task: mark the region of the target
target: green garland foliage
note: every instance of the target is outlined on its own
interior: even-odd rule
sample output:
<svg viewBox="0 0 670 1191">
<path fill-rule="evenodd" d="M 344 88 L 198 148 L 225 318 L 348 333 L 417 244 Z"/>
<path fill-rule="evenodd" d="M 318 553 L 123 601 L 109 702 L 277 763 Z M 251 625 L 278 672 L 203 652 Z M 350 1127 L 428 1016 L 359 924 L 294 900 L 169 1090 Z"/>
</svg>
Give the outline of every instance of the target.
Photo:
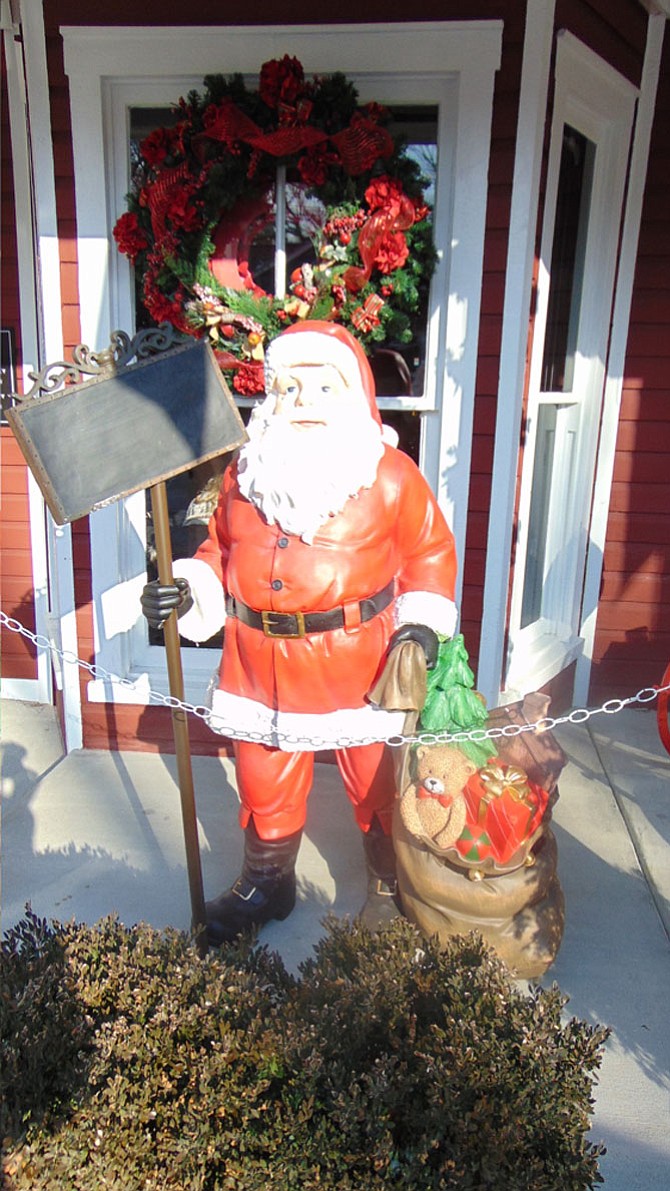
<svg viewBox="0 0 670 1191">
<path fill-rule="evenodd" d="M 141 142 L 126 210 L 113 228 L 119 250 L 134 264 L 141 306 L 154 322 L 169 322 L 180 332 L 198 337 L 207 335 L 238 393 L 262 392 L 262 361 L 265 345 L 288 324 L 306 319 L 332 319 L 341 323 L 370 350 L 384 342 L 395 348 L 418 340 L 435 263 L 430 210 L 423 197 L 426 179 L 400 139 L 394 139 L 387 130 L 388 114 L 377 104 L 360 105 L 355 86 L 342 74 L 308 80 L 298 60 L 287 55 L 262 65 L 258 90 L 248 88 L 242 76 L 207 75 L 202 94 L 192 91 L 176 105 L 173 124 L 157 128 Z M 291 193 L 302 196 L 294 216 L 300 239 L 311 235 L 314 260 L 291 271 L 285 296 L 277 298 L 258 288 L 244 259 L 238 260 L 239 282 L 223 284 L 212 269 L 217 231 L 232 230 L 225 257 L 233 245 L 247 242 L 235 239 L 256 216 L 272 221 L 272 195 L 278 166 L 284 166 Z M 308 218 L 299 207 L 304 201 L 313 203 Z M 240 312 L 253 321 L 252 326 L 233 317 Z"/>
</svg>

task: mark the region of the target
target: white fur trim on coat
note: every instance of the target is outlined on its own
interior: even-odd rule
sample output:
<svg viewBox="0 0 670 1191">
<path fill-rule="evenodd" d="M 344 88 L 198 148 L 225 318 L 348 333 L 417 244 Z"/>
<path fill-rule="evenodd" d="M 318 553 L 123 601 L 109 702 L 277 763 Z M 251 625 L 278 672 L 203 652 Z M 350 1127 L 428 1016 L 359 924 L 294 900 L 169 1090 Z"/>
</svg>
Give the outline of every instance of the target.
<svg viewBox="0 0 670 1191">
<path fill-rule="evenodd" d="M 173 571 L 175 578 L 183 578 L 188 581 L 193 599 L 193 607 L 178 620 L 179 634 L 194 642 L 205 642 L 222 628 L 226 617 L 224 589 L 219 579 L 208 564 L 198 559 L 180 559 L 173 564 Z"/>
<path fill-rule="evenodd" d="M 451 638 L 455 634 L 458 617 L 457 608 L 453 601 L 439 594 L 421 591 L 403 593 L 396 599 L 394 612 L 396 628 L 408 624 L 419 624 L 427 626 L 437 633 Z"/>
<path fill-rule="evenodd" d="M 262 743 L 288 752 L 315 751 L 384 740 L 404 731 L 405 711 L 386 711 L 371 705 L 353 709 L 341 709 L 325 713 L 300 713 L 276 711 L 250 698 L 215 689 L 211 697 L 211 715 L 207 722 L 213 731 L 229 738 L 258 740 L 262 736 Z"/>
</svg>

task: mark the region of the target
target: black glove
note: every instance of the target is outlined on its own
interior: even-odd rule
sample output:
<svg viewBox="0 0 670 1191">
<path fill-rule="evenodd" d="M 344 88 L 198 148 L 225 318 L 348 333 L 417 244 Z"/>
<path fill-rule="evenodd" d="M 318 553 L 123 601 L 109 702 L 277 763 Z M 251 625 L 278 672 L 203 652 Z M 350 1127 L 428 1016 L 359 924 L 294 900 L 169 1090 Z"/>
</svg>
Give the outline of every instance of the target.
<svg viewBox="0 0 670 1191">
<path fill-rule="evenodd" d="M 423 650 L 426 661 L 427 670 L 432 670 L 436 665 L 439 647 L 439 640 L 437 634 L 427 626 L 419 624 L 406 624 L 397 629 L 393 634 L 389 642 L 389 653 L 397 645 L 405 641 L 415 641 Z"/>
<path fill-rule="evenodd" d="M 182 616 L 194 605 L 188 581 L 182 578 L 177 578 L 173 584 L 161 584 L 158 579 L 147 583 L 143 589 L 140 601 L 143 613 L 150 626 L 160 629 L 168 618 L 172 611 L 176 608 L 178 617 Z"/>
</svg>

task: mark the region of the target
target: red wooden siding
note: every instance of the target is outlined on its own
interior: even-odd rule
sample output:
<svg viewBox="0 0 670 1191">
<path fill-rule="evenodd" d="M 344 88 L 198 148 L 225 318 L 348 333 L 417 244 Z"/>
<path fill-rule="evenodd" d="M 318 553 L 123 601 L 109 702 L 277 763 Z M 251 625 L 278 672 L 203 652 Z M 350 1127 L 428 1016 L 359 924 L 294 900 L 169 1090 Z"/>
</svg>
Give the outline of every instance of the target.
<svg viewBox="0 0 670 1191">
<path fill-rule="evenodd" d="M 465 556 L 460 562 L 463 572 L 463 589 L 460 626 L 475 672 L 479 656 L 492 466 L 495 435 L 496 409 L 510 210 L 511 203 L 519 93 L 525 24 L 525 5 L 506 5 L 501 65 L 495 81 L 481 307 L 468 517 Z"/>
<path fill-rule="evenodd" d="M 50 37 L 48 41 L 48 53 L 56 202 L 59 242 L 63 337 L 66 358 L 70 358 L 71 348 L 80 343 L 79 301 L 77 280 L 76 223 L 75 199 L 73 183 L 73 164 L 70 125 L 69 97 L 62 56 L 62 42 L 60 37 Z M 104 345 L 89 345 L 96 348 Z"/>
<path fill-rule="evenodd" d="M 1 474 L 0 556 L 1 562 L 0 585 L 0 605 L 6 614 L 19 620 L 28 630 L 35 631 L 35 614 L 28 502 L 28 476 L 23 458 L 10 430 L 3 426 L 0 432 Z M 0 646 L 1 652 L 2 674 L 4 679 L 35 679 L 37 675 L 35 650 L 24 637 L 3 628 Z"/>
<path fill-rule="evenodd" d="M 596 700 L 613 692 L 628 694 L 659 682 L 670 657 L 670 290 L 670 209 L 668 205 L 668 179 L 670 175 L 670 39 L 666 30 L 660 86 L 654 124 L 638 254 L 616 455 L 595 644 L 591 697 Z"/>
<path fill-rule="evenodd" d="M 639 84 L 646 38 L 647 16 L 638 0 L 618 0 L 617 4 L 609 0 L 557 0 L 555 16 L 555 26 L 557 30 L 566 28 L 635 85 Z"/>
<path fill-rule="evenodd" d="M 178 0 L 147 0 L 141 7 L 133 0 L 115 0 L 114 6 L 101 6 L 97 0 L 44 0 L 46 32 L 55 34 L 60 26 L 79 25 L 101 26 L 116 25 L 135 26 L 233 26 L 246 25 L 281 26 L 289 24 L 302 25 L 323 25 L 337 23 L 404 23 L 408 21 L 481 20 L 509 19 L 513 23 L 524 19 L 525 5 L 514 0 L 437 0 L 421 0 L 410 11 L 405 0 L 339 0 L 337 6 L 317 10 L 305 0 L 295 0 L 289 10 L 285 0 L 249 0 L 243 7 L 231 0 L 203 0 L 191 10 Z M 346 50 L 343 50 L 341 70 L 347 71 Z"/>
</svg>

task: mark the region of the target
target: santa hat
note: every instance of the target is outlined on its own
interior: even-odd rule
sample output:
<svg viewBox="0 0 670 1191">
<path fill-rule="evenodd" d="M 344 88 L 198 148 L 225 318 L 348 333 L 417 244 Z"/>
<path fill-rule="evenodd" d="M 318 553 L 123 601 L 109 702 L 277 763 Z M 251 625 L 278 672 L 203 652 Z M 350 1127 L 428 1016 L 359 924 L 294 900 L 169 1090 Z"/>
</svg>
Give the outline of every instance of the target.
<svg viewBox="0 0 670 1191">
<path fill-rule="evenodd" d="M 265 354 L 265 377 L 266 391 L 270 390 L 277 372 L 291 367 L 330 364 L 340 373 L 348 387 L 362 390 L 367 400 L 371 416 L 381 426 L 381 420 L 376 402 L 375 383 L 368 359 L 360 343 L 342 326 L 332 322 L 310 320 L 290 326 L 271 342 Z"/>
</svg>

